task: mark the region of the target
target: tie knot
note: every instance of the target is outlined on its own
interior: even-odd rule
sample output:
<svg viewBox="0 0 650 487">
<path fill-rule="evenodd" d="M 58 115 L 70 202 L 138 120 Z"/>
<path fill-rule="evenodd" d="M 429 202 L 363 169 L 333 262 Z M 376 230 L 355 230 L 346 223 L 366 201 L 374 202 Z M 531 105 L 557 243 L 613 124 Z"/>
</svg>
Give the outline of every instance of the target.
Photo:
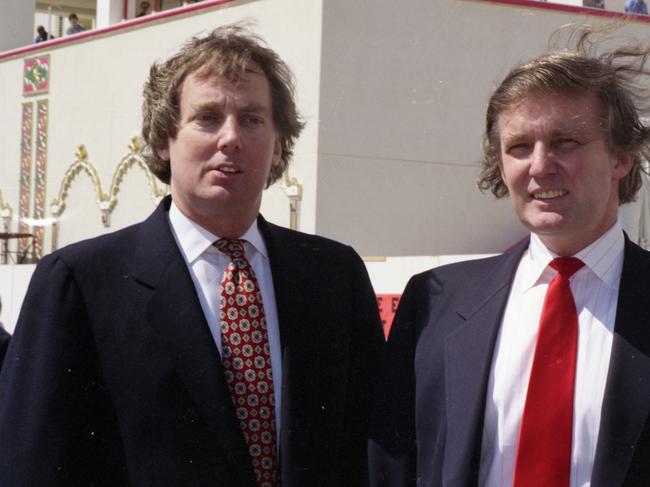
<svg viewBox="0 0 650 487">
<path fill-rule="evenodd" d="M 552 260 L 549 265 L 554 269 L 561 275 L 567 279 L 568 279 L 585 264 L 581 260 L 574 257 L 559 257 Z"/>
<path fill-rule="evenodd" d="M 245 258 L 244 241 L 240 239 L 219 239 L 214 245 L 217 249 L 229 256 L 233 260 L 239 258 Z"/>
</svg>

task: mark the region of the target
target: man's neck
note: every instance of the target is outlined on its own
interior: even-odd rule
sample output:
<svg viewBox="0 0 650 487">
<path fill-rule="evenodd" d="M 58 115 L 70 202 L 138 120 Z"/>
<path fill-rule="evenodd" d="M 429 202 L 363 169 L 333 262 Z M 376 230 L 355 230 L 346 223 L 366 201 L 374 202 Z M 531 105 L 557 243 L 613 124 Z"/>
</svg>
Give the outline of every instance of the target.
<svg viewBox="0 0 650 487">
<path fill-rule="evenodd" d="M 197 223 L 202 226 L 215 235 L 219 236 L 220 238 L 231 239 L 239 238 L 251 227 L 256 216 L 247 220 L 242 219 L 234 221 L 226 220 L 215 222 L 210 221 L 206 223 L 197 221 Z"/>
<path fill-rule="evenodd" d="M 586 239 L 585 236 L 569 238 L 555 238 L 543 235 L 536 234 L 540 241 L 545 247 L 556 255 L 562 257 L 567 257 L 574 256 L 600 239 L 617 225 L 618 220 L 616 220 L 604 230 Z"/>
<path fill-rule="evenodd" d="M 175 201 L 176 208 L 187 218 L 207 230 L 214 235 L 222 238 L 233 239 L 240 238 L 251 226 L 257 217 L 259 212 L 259 207 L 255 208 L 250 208 L 245 211 L 236 212 L 231 211 L 221 214 L 217 212 L 213 212 L 209 214 L 204 214 L 200 212 L 188 210 Z"/>
</svg>

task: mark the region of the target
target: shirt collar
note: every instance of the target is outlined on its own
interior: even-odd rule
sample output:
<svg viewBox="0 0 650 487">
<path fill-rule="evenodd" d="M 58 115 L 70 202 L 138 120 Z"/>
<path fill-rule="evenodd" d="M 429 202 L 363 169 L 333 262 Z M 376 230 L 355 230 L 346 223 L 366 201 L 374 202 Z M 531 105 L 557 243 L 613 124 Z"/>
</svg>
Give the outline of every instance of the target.
<svg viewBox="0 0 650 487">
<path fill-rule="evenodd" d="M 219 252 L 212 244 L 221 238 L 215 235 L 187 217 L 181 212 L 172 200 L 168 214 L 170 223 L 175 237 L 181 251 L 187 263 L 191 264 L 205 252 Z M 239 238 L 246 241 L 245 248 L 246 253 L 250 255 L 251 250 L 257 251 L 266 259 L 268 259 L 267 249 L 258 227 L 256 218 L 245 233 Z"/>
<path fill-rule="evenodd" d="M 619 280 L 622 268 L 624 248 L 624 237 L 621 224 L 617 221 L 608 231 L 574 256 L 584 262 L 586 268 L 590 270 L 602 281 L 611 288 L 616 288 Z M 547 277 L 549 282 L 555 273 L 549 269 L 548 264 L 557 256 L 544 245 L 538 235 L 531 234 L 529 247 L 522 261 L 526 267 L 524 289 L 530 288 Z"/>
</svg>

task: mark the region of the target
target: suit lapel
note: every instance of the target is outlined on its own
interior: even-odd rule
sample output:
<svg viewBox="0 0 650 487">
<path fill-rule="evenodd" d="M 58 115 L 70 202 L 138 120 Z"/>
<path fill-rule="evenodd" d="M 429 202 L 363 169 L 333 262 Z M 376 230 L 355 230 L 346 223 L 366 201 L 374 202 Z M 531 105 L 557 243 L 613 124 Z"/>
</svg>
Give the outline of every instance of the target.
<svg viewBox="0 0 650 487">
<path fill-rule="evenodd" d="M 271 225 L 260 215 L 258 219 L 258 226 L 267 247 L 272 275 L 278 315 L 280 325 L 281 345 L 283 351 L 290 344 L 292 335 L 300 325 L 301 318 L 303 314 L 304 299 L 303 286 L 308 283 L 308 273 L 303 251 L 286 235 L 281 234 L 287 230 Z"/>
<path fill-rule="evenodd" d="M 480 460 L 480 448 L 485 405 L 485 399 L 494 346 L 496 338 L 516 267 L 521 257 L 522 251 L 504 255 L 498 262 L 494 271 L 465 294 L 470 299 L 465 303 L 461 303 L 456 310 L 463 324 L 446 338 L 445 349 L 445 378 L 447 413 L 447 443 L 443 479 L 453 485 L 471 485 L 477 483 Z"/>
<path fill-rule="evenodd" d="M 303 251 L 285 230 L 268 223 L 260 215 L 258 225 L 268 250 L 274 287 L 281 340 L 282 358 L 282 398 L 280 442 L 281 447 L 280 456 L 281 476 L 285 485 L 292 485 L 293 471 L 301 469 L 294 457 L 294 444 L 301 444 L 300 437 L 309 431 L 294 414 L 296 409 L 293 404 L 298 396 L 318 397 L 318 392 L 311 390 L 317 383 L 296 383 L 296 375 L 291 372 L 309 370 L 314 364 L 298 362 L 304 354 L 295 352 L 314 340 L 306 341 L 300 337 L 308 331 L 302 322 L 306 316 L 303 290 L 311 287 L 308 277 L 308 268 Z"/>
<path fill-rule="evenodd" d="M 620 285 L 612 351 L 602 411 L 600 428 L 592 478 L 592 487 L 614 487 L 622 485 L 637 445 L 650 411 L 650 333 L 647 328 L 650 321 L 650 309 L 648 305 L 648 289 L 650 289 L 650 260 L 648 254 L 632 243 L 626 237 L 625 255 Z"/>
<path fill-rule="evenodd" d="M 176 365 L 178 373 L 194 401 L 199 412 L 211 431 L 215 433 L 225 454 L 234 465 L 233 470 L 241 474 L 245 481 L 242 485 L 254 485 L 254 477 L 247 449 L 237 422 L 218 353 L 201 308 L 192 280 L 169 227 L 164 206 L 169 206 L 169 200 L 165 200 L 151 217 L 142 223 L 135 255 L 133 277 L 152 292 L 146 307 L 146 318 L 167 348 Z"/>
</svg>

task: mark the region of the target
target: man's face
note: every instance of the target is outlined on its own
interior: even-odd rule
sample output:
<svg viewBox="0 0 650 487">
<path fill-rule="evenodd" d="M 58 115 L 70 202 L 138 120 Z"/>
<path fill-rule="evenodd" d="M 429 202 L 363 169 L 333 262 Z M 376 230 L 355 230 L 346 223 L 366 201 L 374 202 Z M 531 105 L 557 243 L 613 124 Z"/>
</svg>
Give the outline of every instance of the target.
<svg viewBox="0 0 650 487">
<path fill-rule="evenodd" d="M 273 122 L 269 84 L 264 72 L 253 62 L 237 85 L 217 75 L 204 79 L 198 78 L 195 72 L 186 78 L 180 90 L 180 122 L 176 137 L 168 140 L 168 149 L 158 152 L 162 158 L 171 160 L 171 194 L 179 209 L 187 216 L 199 223 L 222 216 L 250 218 L 258 213 L 262 195 L 271 167 L 279 162 L 282 153 L 280 140 Z"/>
<path fill-rule="evenodd" d="M 501 173 L 509 192 L 514 209 L 523 224 L 540 238 L 551 250 L 560 255 L 572 255 L 596 240 L 616 222 L 618 208 L 618 183 L 632 168 L 632 156 L 628 154 L 613 154 L 608 148 L 601 125 L 602 117 L 600 103 L 594 95 L 580 96 L 532 93 L 500 114 L 498 121 L 501 150 Z"/>
</svg>

